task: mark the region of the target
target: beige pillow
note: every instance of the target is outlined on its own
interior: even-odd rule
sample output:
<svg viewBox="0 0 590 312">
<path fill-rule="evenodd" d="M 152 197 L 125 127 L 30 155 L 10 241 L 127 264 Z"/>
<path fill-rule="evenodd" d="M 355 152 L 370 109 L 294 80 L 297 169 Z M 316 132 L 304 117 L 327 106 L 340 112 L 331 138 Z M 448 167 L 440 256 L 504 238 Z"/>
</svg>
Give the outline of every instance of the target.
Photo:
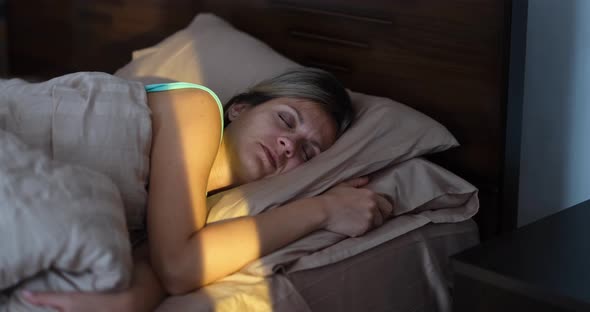
<svg viewBox="0 0 590 312">
<path fill-rule="evenodd" d="M 167 81 L 182 81 L 202 84 L 212 89 L 223 102 L 261 80 L 272 77 L 299 65 L 279 54 L 265 44 L 249 35 L 236 29 L 220 18 L 211 14 L 198 14 L 188 27 L 172 35 L 157 45 L 133 53 L 133 60 L 114 74 L 118 76 L 147 83 Z M 319 183 L 311 187 L 324 188 L 324 184 L 342 180 L 353 175 L 369 173 L 393 163 L 397 163 L 423 154 L 445 150 L 458 145 L 457 141 L 444 126 L 416 110 L 390 99 L 351 92 L 353 104 L 356 111 L 355 120 L 352 126 L 335 145 L 305 167 L 312 174 L 304 175 L 307 181 Z"/>
<path fill-rule="evenodd" d="M 130 63 L 117 71 L 114 75 L 125 78 L 139 80 L 145 83 L 154 83 L 172 81 L 181 81 L 202 84 L 213 90 L 219 97 L 222 103 L 226 103 L 233 95 L 243 91 L 257 82 L 277 75 L 288 69 L 299 65 L 277 53 L 265 44 L 249 35 L 236 29 L 220 18 L 211 14 L 198 14 L 190 25 L 167 38 L 155 46 L 134 52 Z"/>
<path fill-rule="evenodd" d="M 394 206 L 393 218 L 377 228 L 361 236 L 344 240 L 345 236 L 327 231 L 317 231 L 286 246 L 246 266 L 242 271 L 255 275 L 268 275 L 293 261 L 297 261 L 296 266 L 288 268 L 290 272 L 321 266 L 336 262 L 357 254 L 429 223 L 450 223 L 459 222 L 469 219 L 478 211 L 479 205 L 476 188 L 456 175 L 433 163 L 418 157 L 382 169 L 370 175 L 372 181 L 365 187 L 388 197 Z M 286 201 L 290 198 L 312 196 L 318 194 L 304 189 L 302 183 L 293 183 L 288 188 L 276 186 L 269 181 L 260 180 L 257 188 L 238 188 L 227 192 L 224 197 L 245 198 L 249 200 L 230 204 L 225 198 L 212 208 L 216 211 L 231 209 L 233 214 L 243 206 L 262 201 L 269 195 L 264 194 L 267 187 L 278 193 L 273 196 Z M 232 193 L 242 193 L 238 196 L 228 196 Z M 250 211 L 252 215 L 259 211 Z M 259 208 L 258 203 L 254 207 Z"/>
</svg>

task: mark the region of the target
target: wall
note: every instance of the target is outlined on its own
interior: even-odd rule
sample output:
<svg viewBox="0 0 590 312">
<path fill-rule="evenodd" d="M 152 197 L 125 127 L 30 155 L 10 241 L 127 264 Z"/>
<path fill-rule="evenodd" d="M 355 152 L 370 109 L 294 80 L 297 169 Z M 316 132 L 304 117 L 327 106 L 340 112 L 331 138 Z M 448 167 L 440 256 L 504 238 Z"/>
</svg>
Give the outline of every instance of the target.
<svg viewBox="0 0 590 312">
<path fill-rule="evenodd" d="M 518 226 L 521 226 L 590 198 L 590 0 L 529 0 L 523 110 L 520 173 Z"/>
</svg>

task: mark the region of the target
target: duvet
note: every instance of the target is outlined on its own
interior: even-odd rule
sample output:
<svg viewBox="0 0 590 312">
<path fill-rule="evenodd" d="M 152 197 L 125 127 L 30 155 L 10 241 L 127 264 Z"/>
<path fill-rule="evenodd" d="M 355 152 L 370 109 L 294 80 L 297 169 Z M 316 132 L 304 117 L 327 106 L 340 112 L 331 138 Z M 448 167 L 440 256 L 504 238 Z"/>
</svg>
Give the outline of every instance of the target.
<svg viewBox="0 0 590 312">
<path fill-rule="evenodd" d="M 0 80 L 0 311 L 40 311 L 44 309 L 29 305 L 20 296 L 20 290 L 71 291 L 91 291 L 114 290 L 127 287 L 131 279 L 132 263 L 129 230 L 142 227 L 142 217 L 146 198 L 145 182 L 147 177 L 150 136 L 150 118 L 142 85 L 99 73 L 79 73 L 64 76 L 41 83 L 29 83 L 18 79 Z"/>
<path fill-rule="evenodd" d="M 34 311 L 43 309 L 30 306 L 19 297 L 19 290 L 98 291 L 126 287 L 130 281 L 131 254 L 122 202 L 117 188 L 106 176 L 79 166 L 66 165 L 53 161 L 39 151 L 32 150 L 10 133 L 0 130 L 0 311 Z"/>
</svg>

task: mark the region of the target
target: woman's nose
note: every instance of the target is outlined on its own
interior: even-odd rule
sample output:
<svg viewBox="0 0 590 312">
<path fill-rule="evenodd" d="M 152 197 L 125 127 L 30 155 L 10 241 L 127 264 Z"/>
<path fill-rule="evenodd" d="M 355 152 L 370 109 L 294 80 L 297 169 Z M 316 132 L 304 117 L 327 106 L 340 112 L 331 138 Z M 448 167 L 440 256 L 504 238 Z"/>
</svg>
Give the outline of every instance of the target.
<svg viewBox="0 0 590 312">
<path fill-rule="evenodd" d="M 295 143 L 290 138 L 286 137 L 280 137 L 278 138 L 279 152 L 280 154 L 284 154 L 289 158 L 293 156 L 294 155 L 295 147 Z"/>
</svg>

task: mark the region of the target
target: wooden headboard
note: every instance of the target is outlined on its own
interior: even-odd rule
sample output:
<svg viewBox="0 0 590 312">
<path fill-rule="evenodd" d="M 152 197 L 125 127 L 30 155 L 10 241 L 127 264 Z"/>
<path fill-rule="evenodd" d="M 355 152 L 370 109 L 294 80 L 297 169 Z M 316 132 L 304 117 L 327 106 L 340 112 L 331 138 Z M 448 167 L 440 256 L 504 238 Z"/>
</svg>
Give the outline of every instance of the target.
<svg viewBox="0 0 590 312">
<path fill-rule="evenodd" d="M 132 51 L 152 45 L 187 25 L 198 12 L 212 12 L 226 19 L 236 27 L 260 39 L 284 55 L 302 64 L 324 68 L 334 73 L 350 88 L 356 91 L 392 98 L 422 111 L 448 127 L 461 143 L 461 147 L 430 157 L 480 188 L 481 209 L 476 218 L 484 238 L 498 233 L 503 219 L 514 213 L 502 205 L 506 144 L 506 110 L 511 7 L 513 1 L 505 0 L 203 0 L 128 0 L 64 1 L 38 0 L 32 13 L 28 1 L 9 0 L 9 53 L 11 74 L 53 76 L 80 70 L 114 71 L 128 62 Z"/>
</svg>

